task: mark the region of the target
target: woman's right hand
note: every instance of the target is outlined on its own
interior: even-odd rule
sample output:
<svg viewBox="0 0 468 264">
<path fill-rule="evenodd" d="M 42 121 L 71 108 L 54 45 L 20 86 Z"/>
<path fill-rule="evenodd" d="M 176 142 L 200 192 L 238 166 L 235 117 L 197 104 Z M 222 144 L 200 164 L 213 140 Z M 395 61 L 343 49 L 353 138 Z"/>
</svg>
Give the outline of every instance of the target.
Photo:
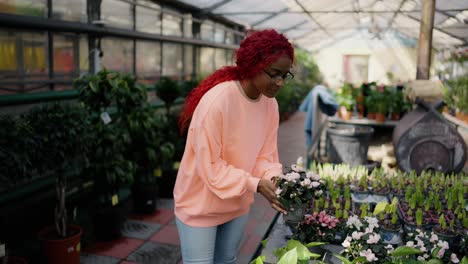
<svg viewBox="0 0 468 264">
<path fill-rule="evenodd" d="M 257 191 L 265 197 L 270 203 L 274 209 L 284 214 L 287 214 L 287 212 L 283 207 L 280 202 L 277 198 L 275 193 L 276 189 L 275 185 L 269 180 L 261 179 L 258 184 L 257 189 Z"/>
</svg>

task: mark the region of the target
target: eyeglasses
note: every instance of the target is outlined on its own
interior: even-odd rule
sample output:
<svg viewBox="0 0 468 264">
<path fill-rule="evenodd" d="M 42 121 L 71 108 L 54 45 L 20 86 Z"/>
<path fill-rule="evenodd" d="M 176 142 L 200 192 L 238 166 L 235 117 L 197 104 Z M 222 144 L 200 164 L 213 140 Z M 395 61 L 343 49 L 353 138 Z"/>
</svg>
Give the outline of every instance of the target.
<svg viewBox="0 0 468 264">
<path fill-rule="evenodd" d="M 264 70 L 262 71 L 271 78 L 276 83 L 280 82 L 282 79 L 285 82 L 289 81 L 294 78 L 294 75 L 290 72 L 288 72 L 284 74 L 272 74 Z"/>
</svg>

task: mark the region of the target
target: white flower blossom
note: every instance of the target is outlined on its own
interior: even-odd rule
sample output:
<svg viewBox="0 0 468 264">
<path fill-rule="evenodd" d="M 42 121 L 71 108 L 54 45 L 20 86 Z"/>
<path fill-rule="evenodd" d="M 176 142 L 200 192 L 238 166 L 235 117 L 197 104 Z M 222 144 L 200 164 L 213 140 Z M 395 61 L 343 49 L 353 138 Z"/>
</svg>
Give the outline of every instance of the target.
<svg viewBox="0 0 468 264">
<path fill-rule="evenodd" d="M 365 233 L 361 232 L 354 231 L 352 234 L 352 238 L 355 240 L 359 240 L 364 234 Z"/>
<path fill-rule="evenodd" d="M 454 263 L 459 263 L 460 262 L 457 256 L 455 255 L 457 254 L 452 253 L 450 257 L 451 262 Z"/>
<path fill-rule="evenodd" d="M 351 246 L 350 241 L 351 243 L 352 238 L 349 236 L 347 236 L 345 240 L 342 242 L 342 246 L 345 248 L 347 248 Z"/>
<path fill-rule="evenodd" d="M 349 227 L 354 226 L 358 231 L 363 226 L 362 222 L 359 220 L 358 216 L 354 215 L 349 217 L 346 223 L 346 226 Z"/>
<path fill-rule="evenodd" d="M 438 241 L 438 237 L 437 234 L 433 233 L 432 234 L 430 240 L 431 243 L 433 243 L 437 241 Z"/>
<path fill-rule="evenodd" d="M 277 188 L 275 192 L 275 193 L 279 198 L 280 195 L 283 190 L 281 188 Z"/>
<path fill-rule="evenodd" d="M 413 241 L 408 241 L 406 244 L 406 246 L 410 247 L 414 247 L 415 246 Z"/>
<path fill-rule="evenodd" d="M 311 186 L 315 188 L 321 185 L 320 184 L 320 183 L 316 181 L 312 181 L 314 182 L 311 182 Z"/>
</svg>

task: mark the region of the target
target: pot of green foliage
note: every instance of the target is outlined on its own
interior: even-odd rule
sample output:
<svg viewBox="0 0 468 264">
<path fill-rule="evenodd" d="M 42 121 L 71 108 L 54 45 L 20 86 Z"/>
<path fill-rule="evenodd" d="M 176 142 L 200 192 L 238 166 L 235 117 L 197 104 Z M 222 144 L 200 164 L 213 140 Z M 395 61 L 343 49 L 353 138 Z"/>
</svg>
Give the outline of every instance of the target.
<svg viewBox="0 0 468 264">
<path fill-rule="evenodd" d="M 163 165 L 171 160 L 174 153 L 174 147 L 172 143 L 165 141 L 163 128 L 167 122 L 165 116 L 156 114 L 153 108 L 149 104 L 145 104 L 140 107 L 136 108 L 128 117 L 129 128 L 132 141 L 129 152 L 137 167 L 135 179 L 132 189 L 133 206 L 136 213 L 151 213 L 155 212 L 160 183 L 161 169 Z"/>
<path fill-rule="evenodd" d="M 24 116 L 27 122 L 31 124 L 33 132 L 39 143 L 39 149 L 35 150 L 43 154 L 39 164 L 43 167 L 39 171 L 44 171 L 51 172 L 52 176 L 56 178 L 56 188 L 55 224 L 44 228 L 37 234 L 42 244 L 43 254 L 47 260 L 47 263 L 80 263 L 80 240 L 82 233 L 82 227 L 70 223 L 66 207 L 66 191 L 68 178 L 75 177 L 81 173 L 82 168 L 88 165 L 88 142 L 90 134 L 89 120 L 85 110 L 80 106 L 76 105 L 54 104 L 52 105 L 46 105 L 33 109 Z"/>
<path fill-rule="evenodd" d="M 468 124 L 468 76 L 460 76 L 460 77 L 447 81 L 444 88 L 444 97 L 445 101 L 449 107 L 453 109 L 457 118 Z"/>
<path fill-rule="evenodd" d="M 132 77 L 125 75 L 123 76 L 116 72 L 111 72 L 104 69 L 94 75 L 86 75 L 75 81 L 75 85 L 80 91 L 79 99 L 84 105 L 90 115 L 91 125 L 94 135 L 92 142 L 92 151 L 90 151 L 90 164 L 86 171 L 86 175 L 90 176 L 94 184 L 93 189 L 96 202 L 93 206 L 93 217 L 95 236 L 101 240 L 111 240 L 121 236 L 120 229 L 125 217 L 124 209 L 122 205 L 122 197 L 118 196 L 124 193 L 122 188 L 132 183 L 136 168 L 135 164 L 128 156 L 128 149 L 131 142 L 131 138 L 125 119 L 129 109 L 136 106 L 143 96 Z M 108 113 L 113 107 L 113 114 Z"/>
<path fill-rule="evenodd" d="M 176 99 L 184 95 L 181 87 L 178 83 L 167 77 L 162 77 L 155 85 L 156 94 L 164 103 L 166 111 L 166 121 L 161 127 L 166 141 L 172 143 L 174 147 L 174 154 L 172 159 L 168 160 L 161 165 L 162 173 L 160 180 L 160 184 L 161 190 L 159 195 L 163 198 L 173 198 L 173 190 L 180 161 L 182 157 L 185 146 L 185 138 L 179 131 L 178 122 L 179 118 L 179 114 L 173 111 L 172 107 Z"/>
</svg>

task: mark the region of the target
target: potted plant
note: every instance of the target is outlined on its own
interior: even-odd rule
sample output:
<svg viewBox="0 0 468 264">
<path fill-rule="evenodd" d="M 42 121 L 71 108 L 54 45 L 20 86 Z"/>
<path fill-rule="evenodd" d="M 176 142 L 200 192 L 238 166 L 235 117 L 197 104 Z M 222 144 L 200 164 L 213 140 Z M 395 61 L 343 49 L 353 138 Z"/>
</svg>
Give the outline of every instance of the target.
<svg viewBox="0 0 468 264">
<path fill-rule="evenodd" d="M 319 242 L 325 242 L 330 243 L 334 241 L 335 235 L 340 229 L 340 220 L 324 211 L 319 212 L 315 211 L 313 213 L 305 215 L 303 221 L 298 224 L 294 233 L 293 238 L 298 240 L 302 242 L 308 242 L 312 241 Z"/>
<path fill-rule="evenodd" d="M 444 87 L 444 95 L 445 101 L 449 107 L 455 110 L 455 114 L 457 118 L 468 124 L 468 76 L 461 76 L 455 79 L 447 81 Z"/>
<path fill-rule="evenodd" d="M 337 104 L 340 105 L 339 111 L 339 115 L 342 119 L 346 120 L 350 120 L 352 115 L 352 111 L 355 103 L 356 101 L 354 97 L 353 98 L 353 93 L 355 89 L 353 88 L 352 84 L 347 83 L 335 94 Z"/>
<path fill-rule="evenodd" d="M 134 109 L 127 117 L 127 121 L 129 128 L 132 143 L 129 148 L 129 155 L 136 164 L 136 173 L 134 183 L 132 186 L 132 194 L 134 209 L 137 213 L 153 213 L 156 209 L 156 202 L 158 194 L 159 179 L 162 173 L 160 168 L 171 160 L 174 153 L 174 147 L 172 143 L 165 140 L 163 128 L 167 122 L 165 116 L 155 113 L 154 109 L 146 103 Z"/>
<path fill-rule="evenodd" d="M 42 167 L 39 171 L 46 172 L 50 172 L 52 176 L 56 178 L 56 190 L 55 225 L 46 227 L 39 232 L 38 236 L 41 241 L 44 254 L 47 259 L 48 263 L 74 263 L 78 264 L 80 261 L 80 240 L 82 233 L 82 227 L 70 223 L 66 207 L 66 197 L 67 179 L 80 174 L 83 168 L 87 166 L 88 160 L 87 154 L 89 145 L 88 142 L 90 138 L 89 119 L 85 111 L 81 106 L 60 104 L 56 103 L 51 105 L 46 105 L 33 109 L 25 115 L 25 119 L 30 123 L 34 134 L 39 143 L 39 147 L 36 151 L 42 153 L 43 158 L 39 161 Z"/>
<path fill-rule="evenodd" d="M 166 111 L 166 121 L 161 128 L 167 142 L 170 142 L 174 147 L 174 153 L 172 159 L 162 164 L 162 175 L 160 179 L 160 183 L 161 189 L 160 196 L 164 198 L 173 198 L 173 189 L 175 184 L 177 171 L 185 148 L 185 135 L 180 135 L 178 126 L 179 114 L 170 111 L 176 99 L 184 95 L 181 87 L 178 83 L 167 77 L 162 77 L 155 85 L 156 94 L 164 103 Z"/>
<path fill-rule="evenodd" d="M 401 228 L 402 226 L 397 212 L 398 204 L 398 198 L 394 197 L 391 204 L 385 202 L 381 202 L 377 204 L 374 210 L 374 215 L 377 215 L 379 219 L 380 233 L 382 237 L 384 243 L 395 245 L 402 244 L 402 238 L 400 234 Z"/>
<path fill-rule="evenodd" d="M 341 245 L 345 248 L 344 253 L 346 258 L 352 260 L 361 257 L 365 257 L 368 262 L 379 261 L 385 260 L 388 250 L 382 240 L 379 230 L 378 219 L 374 217 L 367 217 L 360 219 L 355 216 L 349 218 L 346 224 L 348 235 Z"/>
<path fill-rule="evenodd" d="M 388 109 L 387 97 L 385 93 L 383 92 L 376 92 L 374 99 L 375 108 L 376 116 L 376 121 L 381 123 L 385 121 L 385 117 Z"/>
<path fill-rule="evenodd" d="M 123 187 L 132 184 L 136 169 L 135 163 L 128 158 L 128 148 L 131 143 L 131 137 L 125 120 L 125 116 L 129 109 L 137 105 L 143 95 L 135 85 L 135 80 L 131 77 L 104 69 L 94 75 L 85 75 L 73 83 L 80 91 L 79 99 L 83 104 L 91 117 L 91 125 L 94 135 L 90 157 L 90 165 L 86 171 L 86 175 L 90 176 L 94 184 L 93 189 L 96 202 L 93 206 L 93 217 L 95 236 L 101 240 L 111 240 L 121 236 L 120 230 L 124 220 L 124 209 L 121 205 L 122 198 L 120 195 Z M 112 106 L 115 113 L 108 114 Z"/>
<path fill-rule="evenodd" d="M 372 120 L 376 118 L 376 99 L 378 95 L 378 92 L 374 90 L 370 90 L 369 94 L 365 97 L 364 102 L 366 107 L 367 113 L 367 118 Z"/>
<path fill-rule="evenodd" d="M 396 121 L 400 119 L 402 114 L 404 111 L 405 103 L 403 93 L 403 91 L 397 90 L 396 90 L 391 93 L 390 101 L 391 115 L 391 120 L 395 120 Z"/>
<path fill-rule="evenodd" d="M 277 189 L 276 191 L 276 195 L 281 202 L 284 208 L 288 211 L 287 215 L 283 216 L 286 222 L 290 223 L 291 225 L 295 225 L 303 220 L 307 208 L 313 199 L 321 196 L 324 192 L 325 185 L 323 180 L 321 180 L 319 175 L 310 171 L 306 172 L 303 166 L 302 158 L 298 158 L 297 164 L 292 165 L 290 170 L 286 174 L 276 177 L 275 180 Z"/>
<path fill-rule="evenodd" d="M 417 229 L 417 230 L 406 237 L 406 246 L 422 251 L 415 256 L 418 261 L 425 261 L 421 263 L 460 263 L 459 254 L 457 255 L 447 241 L 443 240 L 443 239 L 433 232 L 428 232 L 421 229 Z"/>
<path fill-rule="evenodd" d="M 449 225 L 447 225 L 446 218 L 447 217 L 443 214 L 442 213 L 439 217 L 439 223 L 433 228 L 433 232 L 439 236 L 439 238 L 443 240 L 448 242 L 449 246 L 453 248 L 458 242 L 458 235 L 454 228 L 454 224 L 455 220 L 454 219 L 450 220 Z"/>
</svg>

